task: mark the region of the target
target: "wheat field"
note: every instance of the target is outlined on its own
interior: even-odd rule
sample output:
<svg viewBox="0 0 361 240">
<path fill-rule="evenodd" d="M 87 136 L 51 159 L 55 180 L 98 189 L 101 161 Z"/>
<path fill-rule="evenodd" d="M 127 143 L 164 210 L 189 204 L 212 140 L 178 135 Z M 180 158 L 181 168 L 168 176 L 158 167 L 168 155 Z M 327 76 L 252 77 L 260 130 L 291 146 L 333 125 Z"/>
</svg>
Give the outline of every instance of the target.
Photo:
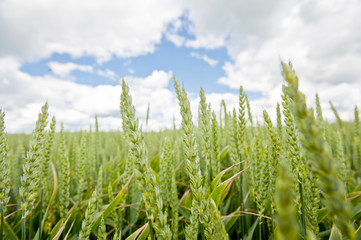
<svg viewBox="0 0 361 240">
<path fill-rule="evenodd" d="M 193 124 L 190 103 L 186 92 L 174 77 L 174 87 L 177 94 L 182 120 L 181 130 L 176 128 L 155 132 L 143 132 L 136 115 L 127 84 L 123 81 L 120 96 L 120 117 L 122 121 L 122 132 L 99 132 L 97 117 L 90 131 L 66 132 L 63 128 L 55 130 L 56 120 L 49 117 L 47 102 L 41 109 L 32 134 L 7 134 L 3 111 L 0 112 L 0 191 L 1 239 L 201 239 L 258 239 L 361 239 L 361 130 L 358 110 L 355 106 L 354 122 L 344 122 L 330 102 L 337 121 L 330 123 L 323 118 L 320 100 L 316 94 L 316 109 L 309 108 L 306 103 L 306 97 L 298 88 L 298 78 L 291 64 L 282 63 L 285 84 L 282 89 L 282 102 L 276 106 L 277 122 L 273 122 L 265 110 L 261 122 L 253 121 L 252 110 L 245 92 L 241 86 L 239 96 L 239 106 L 231 111 L 222 103 L 221 114 L 216 115 L 207 101 L 204 91 L 200 90 L 198 125 Z"/>
</svg>

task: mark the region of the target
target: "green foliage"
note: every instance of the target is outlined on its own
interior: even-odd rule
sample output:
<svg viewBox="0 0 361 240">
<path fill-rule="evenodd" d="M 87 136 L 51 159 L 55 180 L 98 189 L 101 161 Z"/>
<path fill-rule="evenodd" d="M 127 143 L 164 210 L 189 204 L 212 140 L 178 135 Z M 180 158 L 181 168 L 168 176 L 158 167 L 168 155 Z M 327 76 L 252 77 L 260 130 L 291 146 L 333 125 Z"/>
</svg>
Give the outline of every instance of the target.
<svg viewBox="0 0 361 240">
<path fill-rule="evenodd" d="M 47 124 L 48 112 L 48 104 L 47 103 L 41 108 L 41 113 L 39 113 L 35 128 L 33 132 L 33 138 L 24 163 L 22 169 L 23 167 L 23 173 L 20 180 L 21 186 L 19 192 L 21 199 L 21 209 L 24 213 L 23 219 L 29 214 L 33 207 L 36 201 L 36 198 L 39 192 L 39 188 L 42 178 L 42 166 L 44 155 L 46 137 L 45 132 L 45 128 Z"/>
<path fill-rule="evenodd" d="M 336 170 L 336 162 L 332 157 L 322 137 L 321 132 L 317 125 L 313 114 L 311 110 L 307 108 L 305 97 L 303 93 L 298 90 L 298 78 L 295 73 L 291 64 L 282 63 L 284 77 L 288 84 L 284 89 L 285 93 L 293 100 L 293 109 L 294 114 L 297 118 L 297 123 L 304 137 L 302 142 L 311 160 L 311 165 L 313 170 L 318 178 L 318 186 L 325 196 L 325 201 L 326 206 L 330 211 L 337 226 L 341 230 L 346 239 L 353 239 L 355 234 L 351 221 L 351 212 L 350 205 L 346 202 L 344 185 L 338 178 Z"/>
<path fill-rule="evenodd" d="M 93 222 L 93 218 L 95 214 L 96 208 L 97 191 L 96 190 L 92 193 L 92 197 L 91 197 L 89 202 L 88 203 L 84 218 L 82 222 L 81 228 L 78 239 L 81 240 L 85 240 L 89 239 L 89 237 L 91 230 Z"/>
<path fill-rule="evenodd" d="M 5 208 L 6 204 L 8 203 L 10 199 L 9 195 L 10 189 L 9 161 L 8 154 L 8 143 L 7 136 L 5 132 L 4 119 L 4 114 L 0 109 L 0 201 L 3 207 Z"/>
<path fill-rule="evenodd" d="M 106 240 L 106 227 L 104 222 L 104 218 L 102 216 L 98 231 L 98 239 L 102 240 Z"/>
<path fill-rule="evenodd" d="M 4 123 L 4 114 L 0 108 L 0 214 L 1 220 L 0 239 L 3 239 L 4 219 L 4 215 L 6 212 L 6 206 L 10 199 L 9 195 L 10 191 L 10 178 L 9 173 L 10 167 L 9 169 L 8 148 L 8 142 L 6 134 L 4 131 L 5 130 Z"/>
<path fill-rule="evenodd" d="M 153 239 L 153 228 L 152 226 L 154 221 L 152 218 L 153 214 L 156 218 L 159 214 L 163 214 L 161 199 L 159 199 L 157 195 L 158 187 L 155 176 L 150 166 L 147 156 L 147 151 L 142 131 L 140 129 L 138 123 L 133 114 L 134 113 L 134 109 L 127 84 L 123 80 L 122 85 L 122 95 L 125 100 L 121 106 L 125 109 L 120 110 L 123 115 L 124 122 L 127 126 L 128 139 L 130 148 L 129 151 L 130 156 L 134 157 L 134 162 L 137 172 L 136 176 L 139 189 L 142 194 L 146 209 L 146 213 L 150 230 L 150 234 Z M 160 230 L 164 229 L 155 228 L 156 232 L 160 237 L 164 234 Z M 166 223 L 164 225 L 168 227 Z"/>
<path fill-rule="evenodd" d="M 60 177 L 59 190 L 59 200 L 60 210 L 59 208 L 61 218 L 65 218 L 67 211 L 68 213 L 68 209 L 70 194 L 70 182 L 71 178 L 70 165 L 69 157 L 67 156 L 65 138 L 63 130 L 63 124 L 61 124 L 60 136 L 60 140 L 59 144 L 60 150 L 59 155 L 61 163 Z"/>
<path fill-rule="evenodd" d="M 294 199 L 293 182 L 291 176 L 289 175 L 287 167 L 283 166 L 280 169 L 280 175 L 276 182 L 275 201 L 277 212 L 276 223 L 277 221 L 276 235 L 276 239 L 283 240 L 292 239 L 296 240 L 300 238 L 298 234 L 298 224 L 296 216 L 296 208 L 293 199 Z"/>
<path fill-rule="evenodd" d="M 219 116 L 212 109 L 202 88 L 200 92 L 199 126 L 193 125 L 191 107 L 185 89 L 174 80 L 182 118 L 182 128 L 178 130 L 174 120 L 173 129 L 156 132 L 142 132 L 127 84 L 123 80 L 120 101 L 120 117 L 122 121 L 122 131 L 104 132 L 100 131 L 97 115 L 89 131 L 75 132 L 65 132 L 63 126 L 55 133 L 55 117 L 48 128 L 48 108 L 47 103 L 42 107 L 32 135 L 5 133 L 4 113 L 0 110 L 0 192 L 1 236 L 8 239 L 172 239 L 359 239 L 360 232 L 361 212 L 361 131 L 358 108 L 355 108 L 355 118 L 353 122 L 345 122 L 332 104 L 337 123 L 328 122 L 323 116 L 318 94 L 316 98 L 315 114 L 307 107 L 304 94 L 298 90 L 298 79 L 292 67 L 283 63 L 283 74 L 287 83 L 283 88 L 282 103 L 277 106 L 277 118 L 273 119 L 264 110 L 264 121 L 254 124 L 247 93 L 240 87 L 238 107 L 231 110 L 222 100 Z M 151 121 L 148 107 L 147 121 Z"/>
<path fill-rule="evenodd" d="M 80 204 L 83 199 L 83 193 L 86 183 L 86 140 L 87 134 L 83 132 L 80 142 L 80 146 L 78 146 L 78 160 L 76 163 L 76 169 L 77 189 L 77 196 L 76 194 L 77 199 L 77 203 Z"/>
<path fill-rule="evenodd" d="M 209 186 L 211 182 L 213 177 L 212 174 L 213 167 L 211 166 L 215 164 L 215 162 L 212 158 L 211 145 L 211 111 L 210 104 L 206 104 L 206 97 L 203 89 L 201 87 L 200 94 L 200 117 L 199 115 L 200 122 L 199 120 L 200 125 L 199 127 L 201 131 L 201 150 L 202 148 L 201 155 L 206 163 L 207 174 L 206 181 L 207 185 Z"/>
</svg>

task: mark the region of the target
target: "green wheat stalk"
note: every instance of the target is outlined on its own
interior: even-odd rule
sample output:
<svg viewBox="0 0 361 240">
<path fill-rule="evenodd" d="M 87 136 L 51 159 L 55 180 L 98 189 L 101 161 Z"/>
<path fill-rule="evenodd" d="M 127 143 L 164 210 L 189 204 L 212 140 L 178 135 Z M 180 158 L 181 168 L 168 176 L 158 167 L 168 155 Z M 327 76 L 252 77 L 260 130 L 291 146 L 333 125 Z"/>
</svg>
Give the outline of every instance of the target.
<svg viewBox="0 0 361 240">
<path fill-rule="evenodd" d="M 44 147 L 44 142 L 46 139 L 45 132 L 45 128 L 47 124 L 48 112 L 48 106 L 47 101 L 43 106 L 40 113 L 39 113 L 35 128 L 33 132 L 33 138 L 26 156 L 25 162 L 23 165 L 23 173 L 20 179 L 21 185 L 19 190 L 19 194 L 21 199 L 22 223 L 22 234 L 21 236 L 22 240 L 25 240 L 26 236 L 26 218 L 31 212 L 36 200 L 39 190 L 40 182 L 42 178 L 41 163 L 43 163 Z"/>
<path fill-rule="evenodd" d="M 93 219 L 95 215 L 96 211 L 96 204 L 97 194 L 97 190 L 94 190 L 90 199 L 88 203 L 84 218 L 82 222 L 81 229 L 79 233 L 78 240 L 88 240 L 90 236 L 93 223 L 94 220 Z"/>
<path fill-rule="evenodd" d="M 10 182 L 9 169 L 8 146 L 8 141 L 7 136 L 5 132 L 4 120 L 4 116 L 5 116 L 4 112 L 0 109 L 0 214 L 1 220 L 0 239 L 2 240 L 3 238 L 3 234 L 4 216 L 6 212 L 6 206 L 8 203 L 10 199 L 9 192 L 10 194 Z"/>
<path fill-rule="evenodd" d="M 188 176 L 190 179 L 190 187 L 192 195 L 192 201 L 190 223 L 186 228 L 185 233 L 186 239 L 196 239 L 198 234 L 198 221 L 200 221 L 204 228 L 204 235 L 209 239 L 228 239 L 228 235 L 225 231 L 224 225 L 219 214 L 218 210 L 215 206 L 213 200 L 205 195 L 204 180 L 200 170 L 200 165 L 194 133 L 191 110 L 190 109 L 190 104 L 185 91 L 183 87 L 182 91 L 174 76 L 174 83 L 180 107 L 182 118 L 183 138 L 185 157 L 186 155 L 186 169 Z"/>
<path fill-rule="evenodd" d="M 284 92 L 293 100 L 293 104 L 292 108 L 298 125 L 300 130 L 303 134 L 302 142 L 311 160 L 312 171 L 318 176 L 318 185 L 325 197 L 325 202 L 326 206 L 330 211 L 337 226 L 341 231 L 343 235 L 346 239 L 354 239 L 355 232 L 350 221 L 352 215 L 351 214 L 350 207 L 345 198 L 345 190 L 342 182 L 338 179 L 337 175 L 335 162 L 329 152 L 325 142 L 322 137 L 321 131 L 318 127 L 313 114 L 307 107 L 305 97 L 303 93 L 298 90 L 298 78 L 294 71 L 291 63 L 287 64 L 282 62 L 283 72 L 284 77 L 288 84 L 284 88 Z"/>
<path fill-rule="evenodd" d="M 60 208 L 59 206 L 60 216 L 63 220 L 64 219 L 68 210 L 69 201 L 70 195 L 70 183 L 71 177 L 69 156 L 68 158 L 67 154 L 65 140 L 63 124 L 61 124 L 60 135 L 60 140 L 59 147 L 60 151 L 59 156 L 60 154 L 61 169 L 60 173 L 59 190 L 59 202 Z"/>
<path fill-rule="evenodd" d="M 203 157 L 206 163 L 207 173 L 208 177 L 206 177 L 206 180 L 207 186 L 211 186 L 212 176 L 212 165 L 213 161 L 211 158 L 211 111 L 210 107 L 211 106 L 206 103 L 206 97 L 203 88 L 201 88 L 200 93 L 200 113 L 199 117 L 200 121 L 201 139 L 201 150 L 202 148 L 201 155 Z"/>
</svg>

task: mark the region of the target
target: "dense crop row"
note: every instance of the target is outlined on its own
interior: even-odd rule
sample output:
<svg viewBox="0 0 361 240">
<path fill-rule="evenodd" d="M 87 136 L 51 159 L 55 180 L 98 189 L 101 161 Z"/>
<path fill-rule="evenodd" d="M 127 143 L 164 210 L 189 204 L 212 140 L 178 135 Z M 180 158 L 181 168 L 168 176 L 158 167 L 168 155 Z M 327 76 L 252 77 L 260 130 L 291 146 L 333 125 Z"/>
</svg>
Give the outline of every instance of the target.
<svg viewBox="0 0 361 240">
<path fill-rule="evenodd" d="M 360 239 L 361 213 L 361 131 L 358 111 L 356 106 L 354 122 L 343 122 L 331 104 L 338 122 L 329 123 L 323 119 L 321 107 L 317 95 L 315 111 L 307 107 L 304 94 L 298 90 L 298 79 L 291 65 L 282 64 L 286 83 L 283 87 L 282 103 L 277 106 L 277 123 L 273 123 L 265 110 L 263 124 L 254 123 L 246 93 L 240 88 L 239 107 L 230 112 L 223 101 L 220 118 L 216 119 L 216 115 L 207 102 L 204 91 L 200 91 L 198 128 L 194 126 L 186 91 L 174 80 L 182 118 L 182 129 L 143 133 L 138 121 L 127 84 L 123 80 L 120 107 L 123 130 L 119 132 L 100 132 L 95 117 L 95 128 L 77 133 L 64 132 L 63 128 L 55 133 L 55 118 L 49 121 L 47 103 L 42 107 L 32 135 L 6 135 L 4 123 L 4 113 L 0 111 L 0 189 L 1 239 L 196 239 Z"/>
</svg>

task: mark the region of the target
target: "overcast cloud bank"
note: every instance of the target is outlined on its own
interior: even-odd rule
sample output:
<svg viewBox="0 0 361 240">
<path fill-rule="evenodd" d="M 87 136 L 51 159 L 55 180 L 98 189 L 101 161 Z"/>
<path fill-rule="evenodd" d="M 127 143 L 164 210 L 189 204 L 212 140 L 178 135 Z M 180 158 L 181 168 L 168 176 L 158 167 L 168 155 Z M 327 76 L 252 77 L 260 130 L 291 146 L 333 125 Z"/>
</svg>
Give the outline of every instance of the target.
<svg viewBox="0 0 361 240">
<path fill-rule="evenodd" d="M 261 120 L 262 109 L 266 109 L 274 116 L 276 102 L 281 100 L 280 96 L 282 82 L 280 60 L 291 60 L 300 78 L 300 88 L 307 94 L 309 102 L 313 104 L 316 90 L 320 95 L 326 118 L 334 119 L 327 103 L 331 99 L 344 120 L 352 120 L 354 106 L 361 103 L 361 19 L 361 2 L 356 0 L 344 1 L 339 0 L 301 1 L 292 0 L 260 1 L 237 1 L 233 0 L 219 1 L 185 1 L 181 2 L 160 0 L 150 2 L 138 1 L 40 1 L 2 0 L 0 5 L 0 106 L 6 113 L 6 128 L 8 132 L 31 132 L 41 105 L 47 100 L 50 106 L 50 113 L 56 116 L 58 122 L 64 122 L 66 128 L 76 130 L 87 128 L 93 121 L 94 115 L 98 113 L 101 130 L 120 130 L 121 123 L 119 110 L 120 84 L 121 77 L 109 70 L 96 71 L 90 66 L 72 63 L 49 62 L 52 73 L 42 76 L 34 77 L 19 69 L 25 61 L 37 61 L 48 57 L 55 53 L 66 53 L 73 57 L 90 56 L 95 58 L 100 66 L 114 57 L 129 58 L 153 53 L 164 37 L 179 47 L 194 48 L 194 57 L 202 59 L 212 66 L 218 62 L 196 52 L 200 49 L 210 49 L 226 47 L 231 60 L 223 65 L 224 76 L 218 79 L 218 83 L 235 89 L 242 85 L 245 90 L 260 92 L 261 97 L 251 101 L 251 107 L 255 116 Z M 150 114 L 149 129 L 157 130 L 172 126 L 173 115 L 179 125 L 180 117 L 174 91 L 169 91 L 173 72 L 155 69 L 150 75 L 145 77 L 123 76 L 130 86 L 138 117 L 144 120 L 147 107 L 150 102 Z M 113 80 L 119 84 L 92 86 L 75 83 L 72 74 L 76 70 L 96 74 Z M 238 95 L 227 93 L 208 93 L 207 97 L 218 114 L 221 99 L 225 99 L 231 109 L 237 105 Z M 191 93 L 193 116 L 197 114 L 197 93 Z M 194 37 L 190 39 L 180 33 L 184 28 Z"/>
</svg>

